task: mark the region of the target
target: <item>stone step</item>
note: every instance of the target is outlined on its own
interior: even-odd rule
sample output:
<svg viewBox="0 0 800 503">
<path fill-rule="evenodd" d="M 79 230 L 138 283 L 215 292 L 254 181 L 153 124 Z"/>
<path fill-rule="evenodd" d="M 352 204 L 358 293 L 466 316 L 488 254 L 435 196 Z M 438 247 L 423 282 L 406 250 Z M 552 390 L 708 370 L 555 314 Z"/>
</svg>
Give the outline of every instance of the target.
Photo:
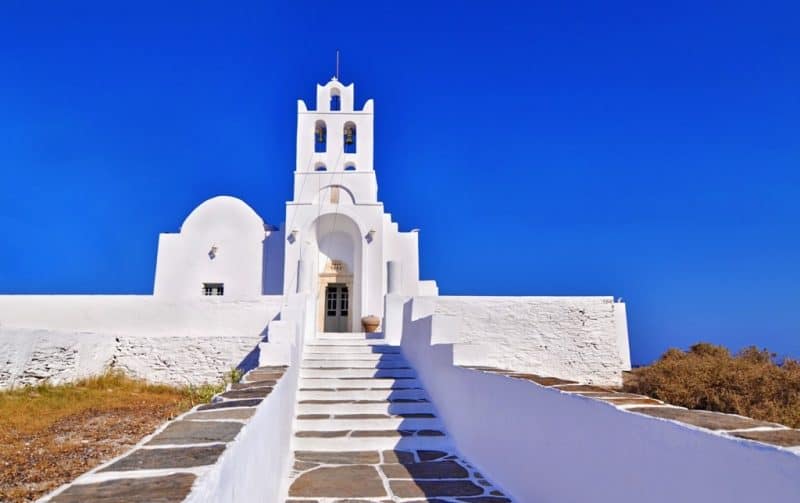
<svg viewBox="0 0 800 503">
<path fill-rule="evenodd" d="M 364 368 L 300 368 L 300 378 L 343 378 L 354 377 L 358 378 L 405 377 L 417 378 L 416 373 L 413 369 L 386 369 Z"/>
<path fill-rule="evenodd" d="M 363 432 L 344 432 L 346 436 L 337 436 L 324 438 L 304 436 L 308 432 L 298 431 L 293 438 L 293 449 L 305 451 L 355 451 L 378 450 L 449 450 L 453 448 L 452 440 L 447 436 L 401 436 L 396 432 L 386 432 L 393 434 L 389 436 L 353 436 Z M 362 434 L 374 435 L 381 432 L 373 431 Z M 324 432 L 324 434 L 340 434 L 343 432 Z"/>
<path fill-rule="evenodd" d="M 365 418 L 335 417 L 324 419 L 305 419 L 301 417 L 312 417 L 316 415 L 303 415 L 295 421 L 295 431 L 331 431 L 354 430 L 364 431 L 369 430 L 435 430 L 444 431 L 443 425 L 438 417 L 422 418 L 390 416 L 379 414 L 360 414 Z M 320 417 L 325 415 L 320 413 Z"/>
<path fill-rule="evenodd" d="M 335 332 L 318 332 L 317 335 L 316 340 L 383 340 L 383 333 L 350 332 L 343 332 L 339 333 Z"/>
<path fill-rule="evenodd" d="M 315 340 L 306 341 L 306 346 L 312 345 L 316 345 L 329 347 L 332 346 L 355 347 L 387 346 L 386 341 L 382 339 L 313 339 Z"/>
<path fill-rule="evenodd" d="M 389 389 L 381 390 L 356 389 L 354 390 L 327 390 L 321 391 L 314 388 L 301 388 L 297 395 L 298 401 L 309 400 L 382 400 L 413 399 L 428 399 L 427 394 L 423 389 L 393 390 Z"/>
<path fill-rule="evenodd" d="M 301 378 L 299 388 L 330 389 L 352 388 L 373 389 L 392 389 L 419 388 L 423 387 L 417 379 L 411 378 L 397 379 L 355 378 L 347 379 L 327 378 Z"/>
<path fill-rule="evenodd" d="M 397 354 L 401 352 L 400 347 L 381 344 L 332 344 L 310 343 L 305 346 L 305 353 L 318 353 L 322 354 L 341 353 L 357 354 L 368 353 L 376 353 Z"/>
<path fill-rule="evenodd" d="M 354 414 L 398 414 L 421 413 L 436 414 L 434 407 L 430 402 L 397 402 L 381 401 L 373 403 L 355 403 L 351 402 L 339 403 L 298 403 L 296 412 L 298 416 L 308 414 L 326 414 L 331 415 Z"/>
<path fill-rule="evenodd" d="M 323 353 L 309 352 L 307 349 L 304 355 L 304 359 L 338 361 L 347 360 L 370 361 L 405 361 L 403 354 L 391 353 Z"/>
<path fill-rule="evenodd" d="M 399 358 L 388 360 L 378 360 L 374 361 L 364 360 L 329 360 L 325 359 L 319 360 L 309 359 L 307 358 L 303 360 L 301 368 L 344 368 L 397 369 L 409 368 L 408 364 L 405 359 Z"/>
</svg>

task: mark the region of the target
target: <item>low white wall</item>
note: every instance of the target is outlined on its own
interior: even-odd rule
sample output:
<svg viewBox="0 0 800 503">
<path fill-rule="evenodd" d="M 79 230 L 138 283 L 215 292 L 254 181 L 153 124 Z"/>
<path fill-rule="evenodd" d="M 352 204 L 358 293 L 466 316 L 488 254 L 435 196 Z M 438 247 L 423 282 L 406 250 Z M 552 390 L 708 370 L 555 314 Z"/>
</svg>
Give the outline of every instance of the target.
<svg viewBox="0 0 800 503">
<path fill-rule="evenodd" d="M 778 501 L 797 501 L 800 497 L 800 456 L 769 446 L 734 440 L 675 423 L 622 411 L 606 403 L 545 388 L 526 381 L 464 369 L 452 365 L 452 345 L 431 345 L 431 340 L 448 328 L 426 303 L 415 300 L 406 303 L 403 308 L 402 351 L 415 368 L 460 452 L 518 501 L 575 503 L 588 501 L 647 502 L 657 503 L 723 501 L 729 502 Z"/>
<path fill-rule="evenodd" d="M 247 301 L 228 301 L 212 298 L 181 302 L 170 302 L 151 296 L 118 296 L 96 295 L 78 296 L 13 295 L 0 298 L 0 388 L 23 384 L 32 384 L 45 379 L 60 382 L 98 373 L 109 367 L 120 368 L 131 374 L 157 382 L 177 384 L 197 384 L 216 380 L 233 366 L 240 364 L 263 339 L 269 322 L 280 312 L 282 296 L 267 296 Z"/>
<path fill-rule="evenodd" d="M 452 319 L 454 329 L 435 336 L 442 338 L 433 342 L 457 343 L 456 363 L 492 366 L 579 381 L 610 385 L 621 385 L 621 371 L 630 369 L 624 304 L 614 303 L 612 297 L 496 297 L 474 296 L 440 296 L 427 298 L 435 305 L 435 314 Z"/>
<path fill-rule="evenodd" d="M 313 309 L 313 304 L 305 294 L 291 297 L 281 314 L 281 323 L 284 333 L 291 332 L 292 336 L 286 339 L 261 345 L 268 351 L 271 344 L 291 344 L 289 361 L 281 362 L 289 365 L 285 373 L 270 395 L 259 405 L 256 413 L 234 443 L 230 445 L 216 465 L 196 483 L 186 502 L 254 503 L 283 501 L 288 491 L 287 485 L 293 457 L 291 446 L 296 399 L 304 340 L 313 328 L 313 323 L 308 323 L 306 313 Z"/>
</svg>

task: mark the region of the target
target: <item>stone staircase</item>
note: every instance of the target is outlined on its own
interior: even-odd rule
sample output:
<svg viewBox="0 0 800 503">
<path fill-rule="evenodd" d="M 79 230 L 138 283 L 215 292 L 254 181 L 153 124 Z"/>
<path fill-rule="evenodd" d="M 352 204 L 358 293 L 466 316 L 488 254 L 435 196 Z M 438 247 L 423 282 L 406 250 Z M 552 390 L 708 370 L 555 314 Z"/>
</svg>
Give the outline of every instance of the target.
<svg viewBox="0 0 800 503">
<path fill-rule="evenodd" d="M 388 345 L 374 334 L 352 333 L 321 334 L 305 347 L 297 399 L 297 414 L 293 444 L 295 459 L 288 501 L 335 501 L 342 498 L 369 498 L 373 501 L 425 501 L 430 496 L 436 501 L 511 502 L 466 461 L 454 454 L 453 444 L 417 376 L 396 346 Z"/>
</svg>

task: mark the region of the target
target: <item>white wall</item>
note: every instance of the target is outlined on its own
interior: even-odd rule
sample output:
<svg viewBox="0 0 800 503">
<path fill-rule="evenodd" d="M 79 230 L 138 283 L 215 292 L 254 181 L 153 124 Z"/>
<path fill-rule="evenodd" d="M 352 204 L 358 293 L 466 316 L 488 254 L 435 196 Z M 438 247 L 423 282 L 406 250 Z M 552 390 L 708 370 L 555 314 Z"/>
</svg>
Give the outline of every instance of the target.
<svg viewBox="0 0 800 503">
<path fill-rule="evenodd" d="M 631 369 L 627 346 L 627 326 L 620 326 L 625 319 L 623 304 L 614 303 L 612 297 L 484 297 L 440 296 L 427 298 L 434 306 L 435 314 L 452 320 L 454 329 L 436 336 L 444 338 L 433 343 L 449 342 L 457 343 L 456 358 L 459 363 L 492 366 L 579 381 L 613 385 L 621 383 L 621 371 Z"/>
<path fill-rule="evenodd" d="M 289 474 L 293 457 L 291 443 L 300 366 L 304 341 L 314 330 L 307 316 L 308 311 L 313 309 L 313 303 L 305 294 L 288 298 L 288 304 L 282 312 L 280 324 L 287 328 L 286 332 L 287 338 L 277 343 L 290 345 L 288 361 L 263 363 L 261 364 L 288 364 L 288 368 L 274 390 L 258 407 L 254 416 L 212 469 L 195 483 L 186 503 L 212 503 L 277 502 L 284 501 L 288 488 Z M 272 342 L 263 345 L 268 350 Z"/>
<path fill-rule="evenodd" d="M 448 326 L 437 316 L 430 316 L 431 310 L 416 299 L 404 305 L 402 351 L 416 370 L 460 452 L 517 501 L 573 503 L 597 501 L 671 503 L 676 502 L 711 502 L 798 501 L 800 497 L 800 456 L 777 448 L 723 437 L 683 425 L 623 411 L 603 402 L 542 387 L 527 381 L 452 366 L 452 345 L 430 345 L 431 339 Z"/>
<path fill-rule="evenodd" d="M 266 230 L 263 220 L 243 201 L 229 196 L 220 196 L 208 200 L 200 205 L 186 218 L 179 233 L 164 233 L 160 234 L 154 289 L 154 296 L 172 299 L 194 299 L 202 296 L 203 283 L 224 283 L 224 297 L 231 299 L 248 299 L 257 298 L 267 291 L 277 294 L 275 286 L 281 284 L 280 271 L 267 262 L 275 261 L 282 265 L 283 259 L 280 248 L 284 241 L 270 238 L 273 233 L 280 235 L 277 231 Z M 210 256 L 211 248 L 216 246 L 216 252 Z M 272 276 L 267 276 L 266 271 L 270 271 Z"/>
<path fill-rule="evenodd" d="M 242 301 L 227 301 L 222 297 L 180 302 L 149 296 L 59 295 L 13 295 L 0 297 L 0 388 L 15 384 L 31 384 L 44 379 L 60 382 L 98 373 L 111 365 L 133 374 L 157 382 L 181 384 L 215 381 L 226 371 L 243 361 L 263 339 L 268 324 L 281 310 L 282 297 L 264 296 L 256 300 Z"/>
</svg>

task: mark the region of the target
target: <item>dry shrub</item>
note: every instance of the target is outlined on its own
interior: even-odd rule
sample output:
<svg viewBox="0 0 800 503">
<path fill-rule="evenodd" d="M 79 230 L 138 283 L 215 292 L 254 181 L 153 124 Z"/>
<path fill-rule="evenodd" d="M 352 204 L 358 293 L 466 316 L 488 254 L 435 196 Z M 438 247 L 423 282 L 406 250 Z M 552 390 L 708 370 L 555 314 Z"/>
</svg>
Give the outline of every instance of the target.
<svg viewBox="0 0 800 503">
<path fill-rule="evenodd" d="M 102 462 L 122 453 L 154 430 L 157 426 L 199 402 L 207 401 L 215 393 L 224 388 L 223 384 L 181 388 L 154 384 L 128 377 L 119 372 L 110 372 L 64 385 L 43 384 L 0 392 L 0 502 L 16 502 L 31 501 Z"/>
<path fill-rule="evenodd" d="M 779 365 L 774 361 L 775 355 L 765 350 L 749 347 L 734 356 L 724 347 L 706 343 L 698 343 L 685 352 L 678 349 L 669 349 L 660 359 L 650 366 L 634 369 L 626 379 L 625 391 L 647 395 L 672 404 L 690 408 L 739 414 L 762 420 L 777 422 L 796 428 L 800 426 L 800 362 L 788 359 Z"/>
</svg>

